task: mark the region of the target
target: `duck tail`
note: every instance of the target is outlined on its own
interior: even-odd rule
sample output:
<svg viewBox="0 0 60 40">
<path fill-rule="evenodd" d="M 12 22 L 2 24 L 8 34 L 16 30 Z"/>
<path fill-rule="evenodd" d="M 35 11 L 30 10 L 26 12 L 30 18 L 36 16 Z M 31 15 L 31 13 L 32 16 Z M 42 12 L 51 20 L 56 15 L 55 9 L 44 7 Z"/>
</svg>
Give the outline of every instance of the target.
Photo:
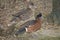
<svg viewBox="0 0 60 40">
<path fill-rule="evenodd" d="M 21 28 L 14 34 L 16 35 L 20 34 L 24 34 L 26 31 L 25 27 Z"/>
</svg>

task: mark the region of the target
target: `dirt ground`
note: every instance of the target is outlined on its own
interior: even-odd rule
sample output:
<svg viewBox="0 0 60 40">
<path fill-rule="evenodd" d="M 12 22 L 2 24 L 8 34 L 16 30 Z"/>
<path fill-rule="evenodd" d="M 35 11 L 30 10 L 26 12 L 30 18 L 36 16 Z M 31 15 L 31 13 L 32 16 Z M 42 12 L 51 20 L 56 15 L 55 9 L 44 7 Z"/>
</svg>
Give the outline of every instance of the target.
<svg viewBox="0 0 60 40">
<path fill-rule="evenodd" d="M 60 31 L 59 30 L 60 30 L 60 21 L 59 20 L 60 20 L 59 12 L 60 13 L 59 10 L 60 10 L 60 6 L 57 6 L 60 5 L 60 1 L 58 2 L 57 0 L 30 0 L 37 8 L 35 8 L 33 7 L 31 8 L 32 10 L 30 10 L 28 11 L 27 9 L 26 14 L 21 14 L 25 16 L 22 19 L 19 19 L 17 18 L 16 20 L 14 19 L 15 18 L 15 15 L 19 15 L 19 13 L 20 11 L 25 12 L 23 11 L 24 9 L 26 9 L 28 6 L 27 6 L 27 3 L 24 3 L 23 0 L 0 0 L 0 40 L 60 40 L 60 37 L 59 36 L 60 36 Z M 41 12 L 43 16 L 42 16 L 42 28 L 39 30 L 37 32 L 31 33 L 30 34 L 26 33 L 22 35 L 16 36 L 14 35 L 16 31 L 20 28 L 21 25 L 30 20 L 34 20 L 37 14 L 39 14 L 39 12 Z M 11 22 L 11 20 L 14 20 Z M 14 21 L 17 21 L 14 23 Z M 10 27 L 9 25 L 11 25 Z M 27 17 L 29 17 L 27 18 Z M 23 10 L 22 9 L 23 9 Z M 58 16 L 57 15 L 58 15 Z M 24 18 L 25 17 L 25 18 Z"/>
</svg>

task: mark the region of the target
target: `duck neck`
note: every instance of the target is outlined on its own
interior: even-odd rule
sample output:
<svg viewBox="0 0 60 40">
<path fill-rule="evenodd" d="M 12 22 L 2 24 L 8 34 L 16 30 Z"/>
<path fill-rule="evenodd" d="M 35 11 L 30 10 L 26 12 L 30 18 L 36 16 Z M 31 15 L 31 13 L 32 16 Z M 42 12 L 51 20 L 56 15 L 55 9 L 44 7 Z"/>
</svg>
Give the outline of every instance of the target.
<svg viewBox="0 0 60 40">
<path fill-rule="evenodd" d="M 39 18 L 35 20 L 38 22 L 42 20 Z"/>
</svg>

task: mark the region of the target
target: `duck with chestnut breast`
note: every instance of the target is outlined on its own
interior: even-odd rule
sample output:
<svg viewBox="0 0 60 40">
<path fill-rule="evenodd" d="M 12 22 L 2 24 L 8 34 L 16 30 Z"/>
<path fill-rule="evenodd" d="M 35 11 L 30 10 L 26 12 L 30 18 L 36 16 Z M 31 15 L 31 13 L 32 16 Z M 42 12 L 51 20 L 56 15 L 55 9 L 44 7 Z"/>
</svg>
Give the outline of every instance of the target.
<svg viewBox="0 0 60 40">
<path fill-rule="evenodd" d="M 21 28 L 15 33 L 15 35 L 22 34 L 26 32 L 29 33 L 35 32 L 41 28 L 41 18 L 42 14 L 40 14 L 42 13 L 38 14 L 35 20 L 31 20 L 23 24 Z"/>
</svg>

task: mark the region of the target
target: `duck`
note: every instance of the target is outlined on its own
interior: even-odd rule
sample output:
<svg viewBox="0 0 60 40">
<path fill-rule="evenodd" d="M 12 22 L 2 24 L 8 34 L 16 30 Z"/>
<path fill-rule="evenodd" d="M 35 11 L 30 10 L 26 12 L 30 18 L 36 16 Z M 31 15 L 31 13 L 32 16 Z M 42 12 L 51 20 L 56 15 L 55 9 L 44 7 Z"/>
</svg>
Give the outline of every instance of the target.
<svg viewBox="0 0 60 40">
<path fill-rule="evenodd" d="M 33 2 L 30 1 L 32 0 L 22 0 L 24 3 L 25 5 L 26 3 L 27 7 L 22 9 L 17 13 L 15 15 L 11 15 L 14 16 L 12 20 L 11 21 L 11 22 L 15 21 L 19 19 L 25 21 L 25 20 L 30 18 L 32 16 L 33 12 L 37 7 L 35 6 Z M 28 16 L 28 17 L 27 18 L 27 16 Z"/>
<path fill-rule="evenodd" d="M 27 7 L 22 9 L 18 12 L 16 14 L 12 14 L 12 20 L 11 18 L 10 23 L 6 24 L 9 26 L 10 26 L 17 23 L 21 21 L 25 21 L 32 17 L 34 15 L 33 11 L 37 8 L 34 4 L 34 3 L 29 0 L 20 0 L 24 2 L 25 5 L 26 3 Z"/>
<path fill-rule="evenodd" d="M 39 13 L 35 18 L 35 20 L 30 20 L 23 24 L 19 30 L 17 31 L 16 31 L 15 35 L 27 33 L 30 33 L 38 31 L 41 27 L 42 21 L 42 17 L 41 19 L 42 13 Z"/>
</svg>

